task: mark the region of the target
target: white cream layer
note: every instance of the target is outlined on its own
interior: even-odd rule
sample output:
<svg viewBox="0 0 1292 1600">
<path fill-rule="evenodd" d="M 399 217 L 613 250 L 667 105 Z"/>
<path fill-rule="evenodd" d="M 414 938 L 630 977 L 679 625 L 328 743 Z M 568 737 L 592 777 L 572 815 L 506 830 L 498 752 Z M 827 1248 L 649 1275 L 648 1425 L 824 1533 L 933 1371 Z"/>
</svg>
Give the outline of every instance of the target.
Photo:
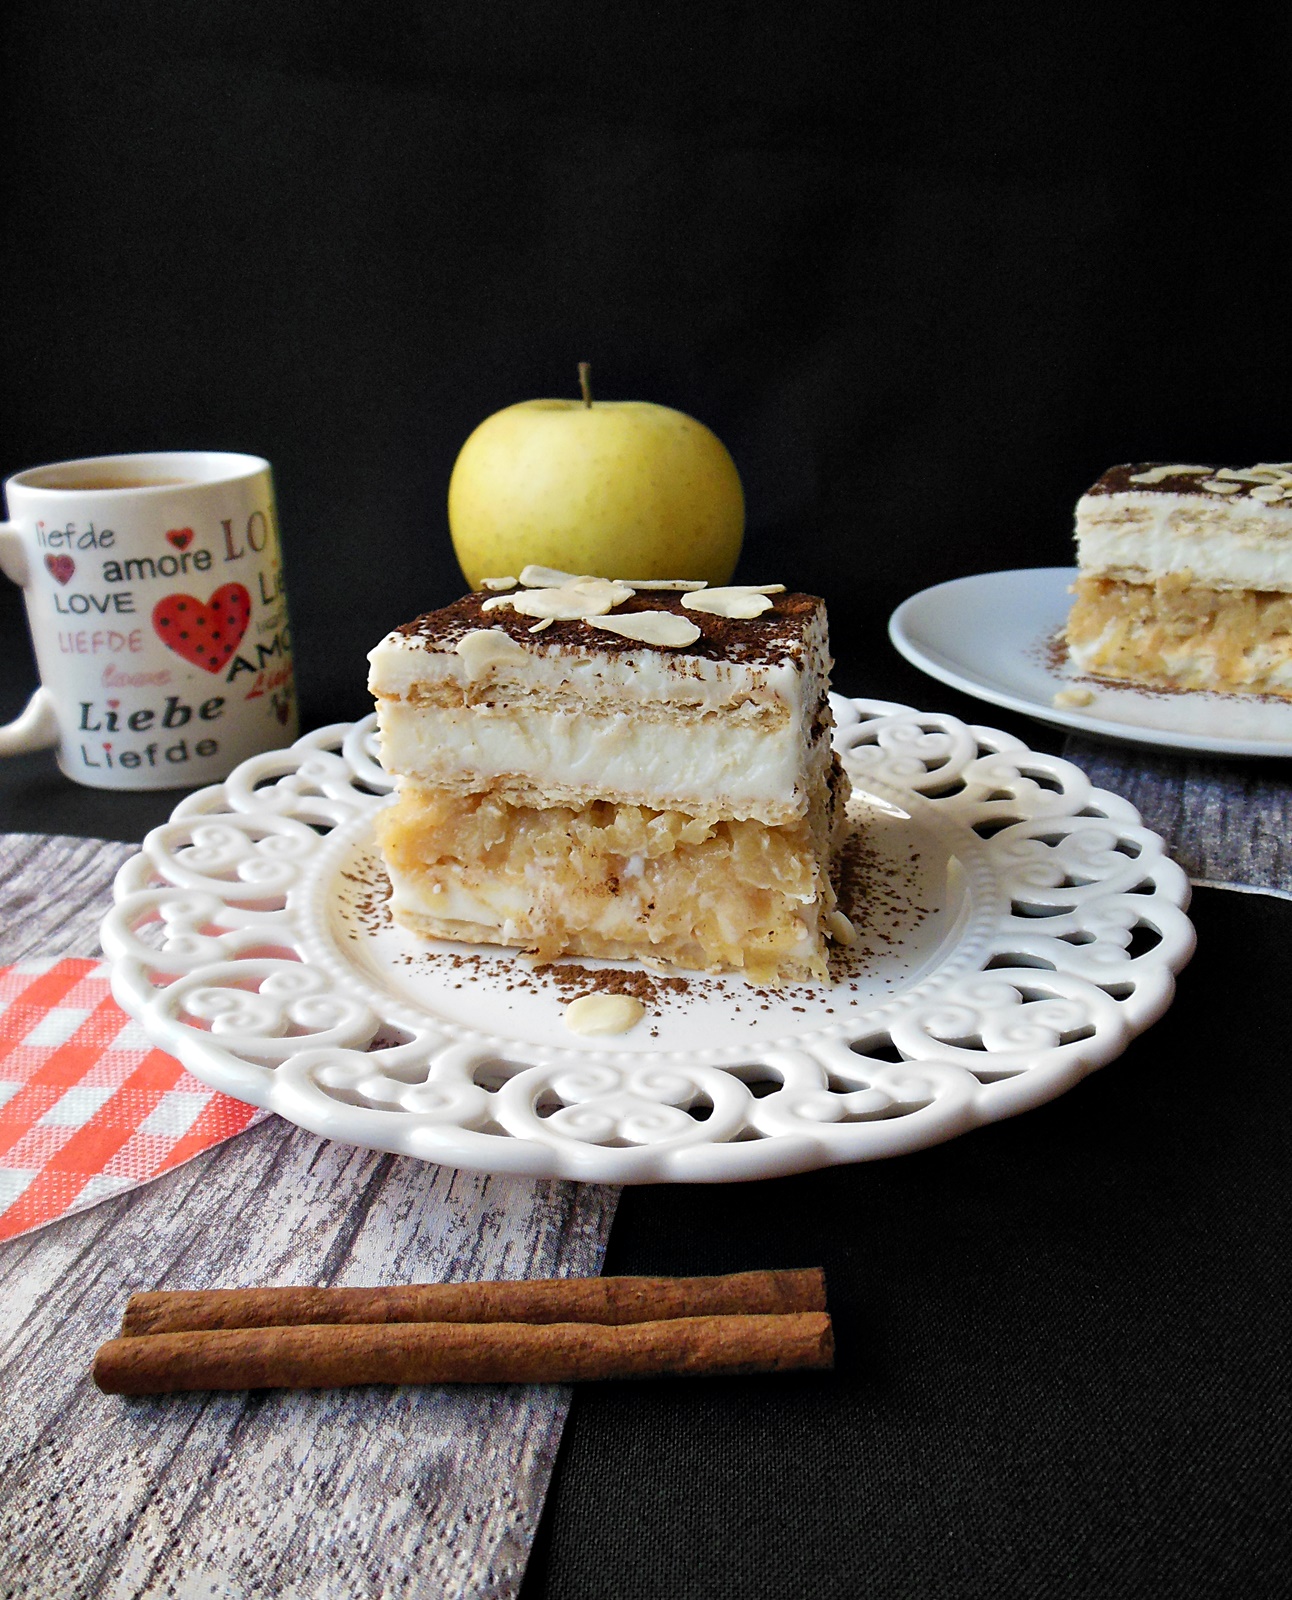
<svg viewBox="0 0 1292 1600">
<path fill-rule="evenodd" d="M 530 803 L 583 805 L 597 799 L 779 823 L 807 814 L 812 789 L 824 779 L 822 760 L 829 752 L 824 738 L 809 754 L 802 722 L 787 717 L 771 729 L 737 718 L 676 716 L 654 721 L 626 712 L 604 715 L 524 707 L 438 706 L 386 700 L 379 704 L 382 758 L 387 770 L 458 793 L 497 789 L 533 796 Z"/>
<path fill-rule="evenodd" d="M 1191 573 L 1193 582 L 1209 588 L 1292 592 L 1292 510 L 1281 505 L 1265 506 L 1248 498 L 1221 504 L 1208 495 L 1126 492 L 1082 497 L 1075 508 L 1078 563 L 1083 572 L 1142 583 L 1168 574 Z"/>
</svg>

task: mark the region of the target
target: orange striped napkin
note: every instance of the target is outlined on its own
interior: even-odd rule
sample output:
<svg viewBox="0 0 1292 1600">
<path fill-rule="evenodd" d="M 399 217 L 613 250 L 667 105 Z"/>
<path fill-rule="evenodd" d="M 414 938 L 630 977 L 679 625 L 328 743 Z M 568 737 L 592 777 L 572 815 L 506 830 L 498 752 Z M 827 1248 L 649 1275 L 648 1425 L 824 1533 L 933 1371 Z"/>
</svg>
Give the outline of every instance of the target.
<svg viewBox="0 0 1292 1600">
<path fill-rule="evenodd" d="M 111 998 L 107 967 L 94 959 L 27 960 L 0 969 L 0 1240 L 26 1232 L 156 1177 L 262 1119 L 266 1113 L 205 1087 L 174 1059 L 151 1045 L 140 1027 Z"/>
</svg>

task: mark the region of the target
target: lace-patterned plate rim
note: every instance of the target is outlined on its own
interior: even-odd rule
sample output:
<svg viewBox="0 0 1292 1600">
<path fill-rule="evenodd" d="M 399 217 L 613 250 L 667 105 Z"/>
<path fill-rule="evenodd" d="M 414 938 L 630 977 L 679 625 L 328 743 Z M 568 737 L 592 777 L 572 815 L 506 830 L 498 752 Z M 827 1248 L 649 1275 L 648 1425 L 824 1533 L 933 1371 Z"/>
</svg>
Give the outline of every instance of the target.
<svg viewBox="0 0 1292 1600">
<path fill-rule="evenodd" d="M 855 836 L 867 849 L 878 914 L 871 947 L 837 983 L 758 992 L 736 979 L 698 980 L 622 1038 L 580 1039 L 561 1027 L 562 995 L 511 952 L 425 946 L 384 920 L 370 822 L 392 787 L 380 766 L 374 719 L 318 730 L 284 750 L 252 758 L 221 784 L 188 796 L 121 869 L 102 935 L 118 1002 L 202 1081 L 326 1136 L 471 1169 L 611 1183 L 748 1180 L 915 1151 L 1051 1100 L 1114 1058 L 1165 1010 L 1193 948 L 1188 879 L 1126 801 L 1095 788 L 1076 767 L 1000 732 L 886 702 L 833 698 L 836 743 L 859 794 Z"/>
</svg>

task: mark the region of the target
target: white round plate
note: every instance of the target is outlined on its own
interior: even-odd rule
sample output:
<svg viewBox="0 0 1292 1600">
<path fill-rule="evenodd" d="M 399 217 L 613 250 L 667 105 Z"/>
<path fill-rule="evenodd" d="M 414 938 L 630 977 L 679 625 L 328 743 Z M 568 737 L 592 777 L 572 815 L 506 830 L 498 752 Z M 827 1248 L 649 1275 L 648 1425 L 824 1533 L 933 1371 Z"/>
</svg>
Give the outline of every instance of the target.
<svg viewBox="0 0 1292 1600">
<path fill-rule="evenodd" d="M 590 963 L 537 970 L 512 951 L 421 942 L 388 922 L 371 822 L 391 786 L 379 764 L 373 720 L 327 728 L 243 764 L 222 784 L 190 795 L 120 871 L 102 937 L 118 1002 L 204 1082 L 324 1135 L 464 1168 L 617 1183 L 754 1179 L 916 1150 L 1047 1101 L 1114 1057 L 1165 1010 L 1193 945 L 1186 878 L 1128 803 L 1094 788 L 1078 769 L 1001 733 L 884 702 L 835 700 L 836 740 L 856 790 L 841 891 L 860 933 L 835 982 L 761 990 L 732 977 L 654 980 L 646 1019 L 612 1039 L 574 1036 L 561 1021 L 568 998 L 587 989 Z"/>
<path fill-rule="evenodd" d="M 918 593 L 896 609 L 889 622 L 890 639 L 904 657 L 939 681 L 980 699 L 1073 731 L 1164 748 L 1237 756 L 1292 757 L 1292 703 L 1251 696 L 1206 693 L 1154 693 L 1083 676 L 1053 647 L 1070 610 L 1075 568 L 1041 568 L 985 573 L 947 582 Z M 1078 685 L 1094 693 L 1092 704 L 1078 708 L 1053 706 L 1054 693 Z"/>
</svg>

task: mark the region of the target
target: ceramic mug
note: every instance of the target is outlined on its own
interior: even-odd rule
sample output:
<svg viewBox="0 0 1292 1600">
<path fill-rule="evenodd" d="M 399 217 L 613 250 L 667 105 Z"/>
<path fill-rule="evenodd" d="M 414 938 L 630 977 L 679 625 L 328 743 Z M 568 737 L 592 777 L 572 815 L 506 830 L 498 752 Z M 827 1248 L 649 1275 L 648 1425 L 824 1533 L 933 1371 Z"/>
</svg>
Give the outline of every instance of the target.
<svg viewBox="0 0 1292 1600">
<path fill-rule="evenodd" d="M 5 482 L 9 521 L 0 525 L 0 568 L 22 588 L 41 683 L 21 717 L 0 730 L 0 756 L 54 747 L 61 771 L 79 783 L 109 789 L 166 789 L 214 783 L 251 755 L 291 743 L 299 731 L 290 638 L 270 467 L 261 457 L 221 452 L 163 452 L 82 459 L 26 470 Z"/>
</svg>

